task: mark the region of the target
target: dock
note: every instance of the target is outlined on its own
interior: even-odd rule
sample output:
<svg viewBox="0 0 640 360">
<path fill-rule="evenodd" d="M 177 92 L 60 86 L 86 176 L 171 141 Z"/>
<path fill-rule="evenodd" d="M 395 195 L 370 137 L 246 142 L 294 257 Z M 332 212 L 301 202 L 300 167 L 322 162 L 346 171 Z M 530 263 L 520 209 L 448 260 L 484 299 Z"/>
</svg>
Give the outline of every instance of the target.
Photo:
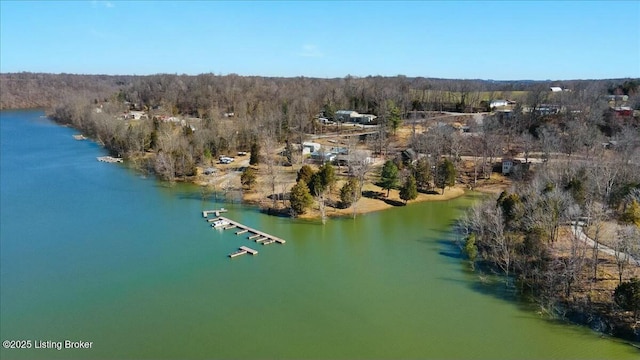
<svg viewBox="0 0 640 360">
<path fill-rule="evenodd" d="M 242 246 L 238 249 L 245 251 L 250 254 L 253 255 L 257 255 L 258 253 L 259 252 L 255 250 L 245 246 Z"/>
<path fill-rule="evenodd" d="M 219 208 L 221 209 L 213 210 L 206 210 L 202 212 L 203 217 L 206 218 L 207 218 L 209 214 L 213 214 L 217 217 L 219 217 L 221 213 L 224 213 L 228 211 L 224 208 Z M 207 220 L 210 222 L 217 220 L 219 219 L 210 219 L 212 220 Z"/>
<path fill-rule="evenodd" d="M 214 223 L 210 226 L 216 227 L 214 226 L 218 225 L 217 229 L 226 230 L 238 228 L 235 234 L 238 235 L 249 233 L 248 239 L 253 240 L 257 243 L 261 243 L 263 245 L 267 245 L 275 243 L 284 244 L 285 240 L 247 226 L 240 223 L 218 215 L 222 212 L 226 212 L 227 210 L 223 208 L 216 210 L 206 210 L 202 212 L 203 217 L 205 218 L 207 222 Z M 228 257 L 232 258 L 246 254 L 257 255 L 258 251 L 242 245 L 239 249 L 229 254 Z M 217 216 L 208 220 L 208 216 L 213 213 Z"/>
<path fill-rule="evenodd" d="M 228 255 L 231 259 L 232 258 L 246 254 L 257 255 L 258 253 L 259 252 L 255 250 L 245 246 L 241 246 L 238 250 Z"/>
<path fill-rule="evenodd" d="M 123 161 L 123 159 L 109 156 L 100 156 L 102 157 L 97 157 L 97 160 L 101 162 L 114 163 L 122 163 Z"/>
<path fill-rule="evenodd" d="M 247 251 L 240 249 L 230 254 L 229 255 L 230 258 L 233 258 L 238 256 L 243 255 L 247 253 Z"/>
<path fill-rule="evenodd" d="M 285 244 L 286 242 L 285 240 L 277 237 L 255 229 L 242 224 L 232 220 L 225 217 L 220 216 L 217 220 L 224 220 L 228 221 L 231 225 L 235 225 L 238 229 L 245 230 L 253 234 L 247 238 L 251 240 L 261 237 L 265 237 L 271 239 L 280 244 Z"/>
</svg>

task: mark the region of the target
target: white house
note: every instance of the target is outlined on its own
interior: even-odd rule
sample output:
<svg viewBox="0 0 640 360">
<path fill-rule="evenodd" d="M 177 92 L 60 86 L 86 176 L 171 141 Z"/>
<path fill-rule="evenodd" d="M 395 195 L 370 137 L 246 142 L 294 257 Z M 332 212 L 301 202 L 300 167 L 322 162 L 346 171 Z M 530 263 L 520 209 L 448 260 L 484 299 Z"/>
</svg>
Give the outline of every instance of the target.
<svg viewBox="0 0 640 360">
<path fill-rule="evenodd" d="M 355 117 L 359 114 L 355 111 L 349 110 L 339 110 L 335 112 L 335 120 L 338 121 L 344 122 L 352 120 L 350 119 L 354 117 Z"/>
<path fill-rule="evenodd" d="M 310 153 L 312 161 L 313 160 L 321 163 L 332 162 L 336 159 L 337 155 L 337 154 L 330 152 L 326 152 L 321 150 Z"/>
<path fill-rule="evenodd" d="M 357 114 L 356 116 L 352 118 L 352 121 L 364 124 L 368 124 L 374 122 L 377 117 L 377 116 L 370 114 L 361 114 L 355 113 Z"/>
<path fill-rule="evenodd" d="M 321 144 L 317 143 L 309 142 L 303 142 L 302 145 L 302 151 L 303 155 L 310 154 L 319 151 L 321 147 Z"/>
<path fill-rule="evenodd" d="M 130 119 L 139 120 L 143 118 L 148 118 L 147 114 L 143 111 L 130 111 L 128 115 L 126 117 Z"/>
<path fill-rule="evenodd" d="M 497 107 L 501 107 L 509 105 L 509 102 L 506 100 L 492 100 L 490 103 L 490 108 L 492 109 Z"/>
</svg>

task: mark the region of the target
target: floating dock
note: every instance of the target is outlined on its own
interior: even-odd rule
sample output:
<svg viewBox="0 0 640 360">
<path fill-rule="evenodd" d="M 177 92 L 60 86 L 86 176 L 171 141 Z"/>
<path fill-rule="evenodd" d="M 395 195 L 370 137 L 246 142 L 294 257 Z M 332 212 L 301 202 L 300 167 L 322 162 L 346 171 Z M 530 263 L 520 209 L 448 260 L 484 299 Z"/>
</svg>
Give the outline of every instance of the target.
<svg viewBox="0 0 640 360">
<path fill-rule="evenodd" d="M 225 217 L 220 216 L 217 220 L 223 220 L 228 221 L 231 225 L 235 225 L 238 229 L 245 230 L 253 234 L 247 238 L 251 240 L 260 237 L 265 237 L 271 239 L 280 244 L 285 244 L 286 242 L 285 240 L 263 232 L 252 228 L 232 220 Z"/>
<path fill-rule="evenodd" d="M 222 212 L 226 212 L 227 210 L 223 208 L 216 210 L 206 210 L 202 212 L 203 217 L 214 226 L 222 223 L 225 225 L 220 225 L 215 228 L 226 230 L 237 228 L 239 229 L 234 234 L 239 235 L 249 233 L 248 239 L 264 245 L 272 244 L 276 242 L 280 244 L 286 243 L 285 240 L 263 232 L 247 226 L 240 223 L 218 215 Z M 242 245 L 238 250 L 228 255 L 231 258 L 243 255 L 248 253 L 252 255 L 258 254 L 258 251 Z M 208 219 L 208 215 L 212 213 L 216 214 L 215 218 Z"/>
<path fill-rule="evenodd" d="M 123 161 L 123 159 L 109 156 L 103 156 L 101 157 L 97 157 L 97 160 L 101 162 L 114 163 L 122 163 Z"/>
<path fill-rule="evenodd" d="M 253 255 L 257 255 L 258 253 L 259 252 L 255 250 L 245 246 L 241 246 L 238 250 L 230 254 L 229 255 L 230 258 L 232 258 L 249 253 L 249 254 Z"/>
<path fill-rule="evenodd" d="M 221 213 L 227 212 L 228 211 L 224 208 L 219 208 L 221 209 L 213 210 L 206 210 L 202 212 L 203 217 L 206 218 L 207 218 L 209 214 L 213 214 L 217 217 L 219 217 Z M 219 219 L 209 219 L 211 220 L 207 220 L 210 222 L 218 220 Z"/>
</svg>

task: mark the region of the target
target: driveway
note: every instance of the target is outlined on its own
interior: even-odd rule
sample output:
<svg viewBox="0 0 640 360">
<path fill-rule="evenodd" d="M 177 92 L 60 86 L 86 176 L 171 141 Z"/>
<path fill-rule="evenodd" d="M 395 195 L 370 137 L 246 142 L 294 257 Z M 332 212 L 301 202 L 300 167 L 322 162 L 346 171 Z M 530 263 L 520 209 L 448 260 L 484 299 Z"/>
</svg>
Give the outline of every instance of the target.
<svg viewBox="0 0 640 360">
<path fill-rule="evenodd" d="M 578 226 L 571 224 L 570 228 L 573 234 L 580 240 L 585 242 L 589 246 L 593 248 L 596 242 L 590 238 L 584 233 L 582 223 L 578 221 Z M 599 251 L 612 256 L 616 257 L 616 251 L 613 249 L 605 245 L 599 243 L 598 246 Z M 633 265 L 640 266 L 640 260 L 636 259 L 629 255 L 629 263 Z"/>
</svg>

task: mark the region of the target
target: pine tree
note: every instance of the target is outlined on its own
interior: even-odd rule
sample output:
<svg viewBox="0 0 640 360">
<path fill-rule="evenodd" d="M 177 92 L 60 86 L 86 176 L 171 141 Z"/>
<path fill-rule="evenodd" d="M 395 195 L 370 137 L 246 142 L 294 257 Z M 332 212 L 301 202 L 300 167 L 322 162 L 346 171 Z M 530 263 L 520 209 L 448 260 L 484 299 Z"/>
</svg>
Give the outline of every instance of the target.
<svg viewBox="0 0 640 360">
<path fill-rule="evenodd" d="M 351 206 L 351 205 L 360 198 L 358 193 L 359 187 L 359 181 L 354 177 L 350 177 L 346 183 L 342 187 L 340 190 L 340 197 L 343 208 L 347 208 Z"/>
<path fill-rule="evenodd" d="M 400 191 L 400 198 L 405 201 L 405 205 L 410 200 L 416 199 L 418 194 L 417 189 L 416 181 L 413 175 L 409 175 L 407 178 Z"/>
<path fill-rule="evenodd" d="M 456 175 L 455 167 L 452 162 L 448 159 L 444 159 L 438 166 L 438 170 L 436 180 L 436 185 L 442 189 L 442 194 L 444 194 L 446 186 L 451 186 L 455 185 L 455 181 Z"/>
<path fill-rule="evenodd" d="M 260 146 L 255 142 L 251 145 L 249 165 L 255 165 L 259 164 L 259 156 Z"/>
<path fill-rule="evenodd" d="M 295 215 L 304 214 L 307 208 L 311 206 L 313 202 L 313 199 L 309 191 L 309 189 L 306 183 L 302 181 L 298 181 L 296 185 L 293 186 L 290 193 L 290 202 L 292 211 Z"/>
<path fill-rule="evenodd" d="M 249 189 L 253 188 L 252 187 L 256 182 L 256 173 L 254 169 L 250 167 L 247 167 L 243 172 L 241 176 L 241 183 L 245 188 Z"/>
<path fill-rule="evenodd" d="M 387 198 L 389 195 L 390 190 L 396 186 L 398 179 L 398 169 L 394 162 L 390 160 L 387 160 L 384 165 L 382 169 L 381 176 L 381 184 L 383 189 L 387 190 Z"/>
</svg>

